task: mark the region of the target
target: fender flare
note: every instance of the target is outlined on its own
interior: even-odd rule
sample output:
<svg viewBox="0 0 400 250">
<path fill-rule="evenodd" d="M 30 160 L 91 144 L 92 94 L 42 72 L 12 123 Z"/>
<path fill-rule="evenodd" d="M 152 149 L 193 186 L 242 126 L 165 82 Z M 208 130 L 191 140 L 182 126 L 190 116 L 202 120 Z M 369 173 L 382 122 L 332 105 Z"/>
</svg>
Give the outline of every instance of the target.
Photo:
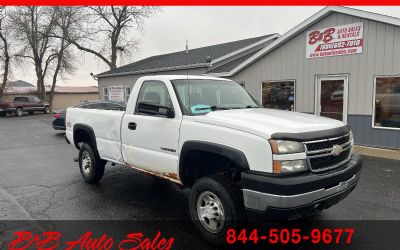
<svg viewBox="0 0 400 250">
<path fill-rule="evenodd" d="M 86 131 L 89 135 L 90 139 L 92 143 L 92 145 L 97 152 L 97 148 L 96 137 L 93 128 L 89 126 L 84 124 L 78 124 L 80 123 L 76 124 L 75 124 L 73 128 L 73 141 L 76 148 L 79 149 L 78 142 L 77 144 L 76 137 L 76 133 L 75 133 L 78 129 Z"/>
<path fill-rule="evenodd" d="M 233 162 L 238 166 L 240 170 L 244 171 L 250 169 L 246 156 L 243 152 L 235 148 L 224 145 L 210 142 L 193 140 L 191 141 L 186 141 L 182 146 L 180 154 L 179 163 L 179 176 L 184 184 L 185 179 L 184 172 L 185 159 L 189 154 L 191 152 L 196 151 L 200 151 L 207 152 L 219 155 L 229 159 Z"/>
</svg>

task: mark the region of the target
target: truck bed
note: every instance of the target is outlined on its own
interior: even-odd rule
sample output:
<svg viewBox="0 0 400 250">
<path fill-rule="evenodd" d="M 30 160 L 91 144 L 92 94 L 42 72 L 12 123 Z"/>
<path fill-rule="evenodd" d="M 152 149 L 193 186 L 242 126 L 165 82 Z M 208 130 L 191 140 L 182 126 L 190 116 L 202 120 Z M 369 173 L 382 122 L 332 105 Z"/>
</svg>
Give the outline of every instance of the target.
<svg viewBox="0 0 400 250">
<path fill-rule="evenodd" d="M 122 119 L 125 113 L 124 111 L 108 110 L 85 109 L 79 108 L 68 108 L 66 117 L 67 125 L 66 135 L 69 141 L 73 142 L 72 133 L 73 128 L 67 124 L 80 124 L 89 126 L 94 129 L 97 146 L 97 149 L 101 158 L 107 160 L 114 162 L 124 162 L 121 152 L 121 133 L 120 128 Z"/>
</svg>

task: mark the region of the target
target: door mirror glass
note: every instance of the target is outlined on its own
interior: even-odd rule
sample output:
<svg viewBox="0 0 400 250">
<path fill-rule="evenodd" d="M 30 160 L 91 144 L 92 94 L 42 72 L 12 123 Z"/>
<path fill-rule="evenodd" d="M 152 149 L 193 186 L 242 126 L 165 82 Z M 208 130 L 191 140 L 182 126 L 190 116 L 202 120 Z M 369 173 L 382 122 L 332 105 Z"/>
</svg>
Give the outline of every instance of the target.
<svg viewBox="0 0 400 250">
<path fill-rule="evenodd" d="M 143 101 L 138 103 L 138 112 L 144 114 L 157 116 L 161 116 L 169 118 L 171 118 L 175 117 L 175 114 L 173 110 L 169 107 L 163 105 L 151 103 Z"/>
</svg>

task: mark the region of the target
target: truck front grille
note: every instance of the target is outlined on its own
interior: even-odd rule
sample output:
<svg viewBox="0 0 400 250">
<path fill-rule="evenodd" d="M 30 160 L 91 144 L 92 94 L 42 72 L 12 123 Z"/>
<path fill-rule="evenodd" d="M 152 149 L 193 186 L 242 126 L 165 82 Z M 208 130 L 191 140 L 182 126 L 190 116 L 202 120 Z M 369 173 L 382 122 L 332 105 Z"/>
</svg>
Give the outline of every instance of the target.
<svg viewBox="0 0 400 250">
<path fill-rule="evenodd" d="M 349 142 L 350 137 L 348 133 L 347 135 L 341 137 L 335 138 L 328 140 L 313 142 L 307 143 L 307 150 L 312 152 L 313 151 L 321 150 L 329 148 L 331 148 L 335 145 L 341 145 L 346 143 Z"/>
<path fill-rule="evenodd" d="M 347 134 L 337 137 L 305 142 L 307 157 L 309 166 L 312 172 L 320 172 L 340 167 L 348 163 L 351 157 L 351 153 L 352 141 L 350 141 L 350 134 Z M 337 150 L 334 150 L 334 146 Z M 341 150 L 338 149 L 341 147 Z"/>
</svg>

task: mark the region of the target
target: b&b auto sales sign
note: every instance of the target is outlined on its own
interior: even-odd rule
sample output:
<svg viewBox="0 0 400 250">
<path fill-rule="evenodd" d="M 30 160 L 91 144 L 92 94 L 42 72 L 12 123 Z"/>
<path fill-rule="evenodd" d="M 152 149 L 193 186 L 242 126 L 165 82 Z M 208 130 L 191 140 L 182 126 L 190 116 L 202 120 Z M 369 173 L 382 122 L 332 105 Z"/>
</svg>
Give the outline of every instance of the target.
<svg viewBox="0 0 400 250">
<path fill-rule="evenodd" d="M 342 55 L 357 54 L 362 53 L 363 45 L 363 24 L 361 21 L 360 23 L 356 23 L 326 28 L 318 30 L 308 31 L 307 33 L 306 58 L 314 58 L 336 56 Z"/>
</svg>

